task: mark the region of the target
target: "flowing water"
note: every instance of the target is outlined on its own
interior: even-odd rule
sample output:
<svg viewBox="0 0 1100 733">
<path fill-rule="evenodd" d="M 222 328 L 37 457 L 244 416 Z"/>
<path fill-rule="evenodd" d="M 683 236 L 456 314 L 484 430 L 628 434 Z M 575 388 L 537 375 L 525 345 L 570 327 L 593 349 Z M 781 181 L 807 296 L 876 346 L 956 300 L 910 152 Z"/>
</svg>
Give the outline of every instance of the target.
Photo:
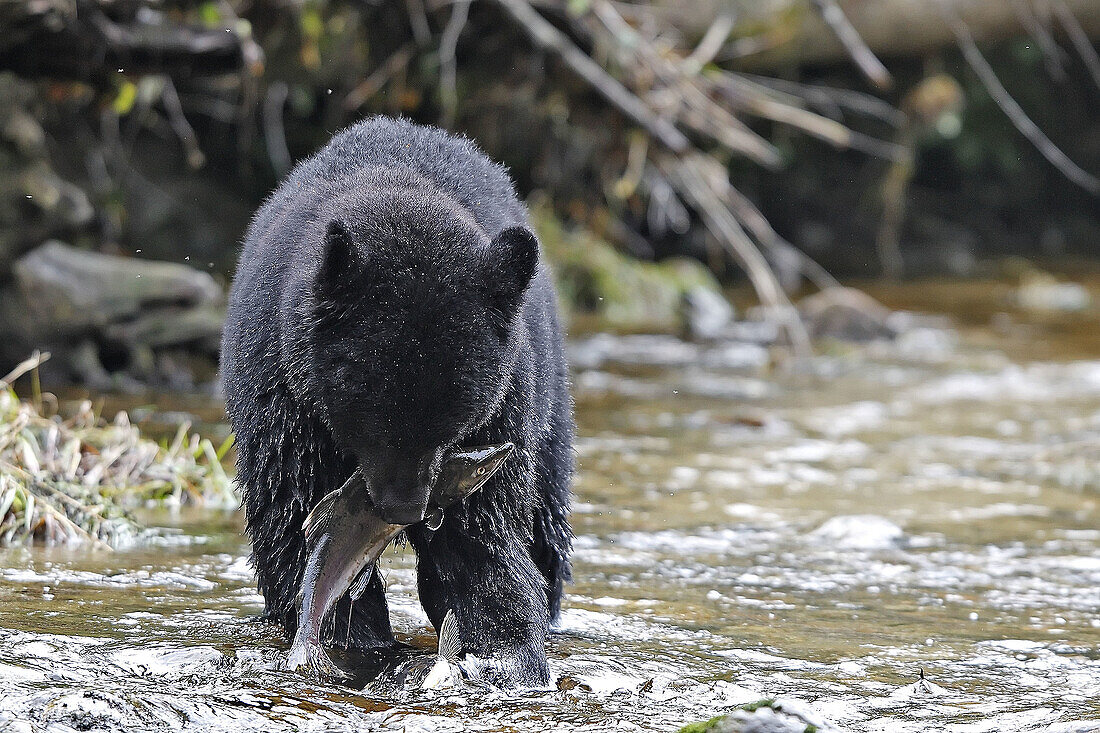
<svg viewBox="0 0 1100 733">
<path fill-rule="evenodd" d="M 591 337 L 572 345 L 579 427 L 575 573 L 560 627 L 549 644 L 554 689 L 504 693 L 473 689 L 415 693 L 395 689 L 385 675 L 362 681 L 363 689 L 316 684 L 276 669 L 287 646 L 272 627 L 249 620 L 261 610 L 237 513 L 189 510 L 140 517 L 163 530 L 145 547 L 112 553 L 60 548 L 0 550 L 0 731 L 320 730 L 668 730 L 765 697 L 793 701 L 822 723 L 853 731 L 1100 731 L 1100 348 L 1059 323 L 1019 324 L 1013 315 L 976 318 L 969 310 L 951 328 L 917 327 L 892 344 L 829 349 L 801 373 L 776 374 L 763 348 L 739 345 L 698 346 L 667 337 Z M 430 650 L 435 642 L 416 600 L 412 556 L 396 549 L 383 560 L 394 625 L 402 639 Z"/>
</svg>

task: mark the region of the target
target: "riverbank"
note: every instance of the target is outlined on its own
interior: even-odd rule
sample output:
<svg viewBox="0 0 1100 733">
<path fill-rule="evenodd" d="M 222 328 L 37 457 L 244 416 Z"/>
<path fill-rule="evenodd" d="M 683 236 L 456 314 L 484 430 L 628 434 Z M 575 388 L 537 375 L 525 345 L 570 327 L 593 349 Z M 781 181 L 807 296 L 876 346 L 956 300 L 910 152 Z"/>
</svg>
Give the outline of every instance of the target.
<svg viewBox="0 0 1100 733">
<path fill-rule="evenodd" d="M 141 529 L 131 518 L 128 510 L 136 507 L 194 505 L 235 507 L 239 501 L 233 485 L 220 464 L 233 443 L 229 438 L 217 449 L 210 440 L 190 432 L 188 422 L 180 425 L 171 441 L 154 442 L 131 423 L 127 411 L 118 411 L 108 421 L 90 400 L 82 400 L 63 416 L 53 395 L 42 395 L 36 373 L 32 373 L 32 397 L 24 400 L 9 385 L 27 371 L 35 371 L 44 359 L 35 355 L 0 381 L 0 546 L 43 544 L 85 544 L 107 549 L 131 545 L 140 537 Z"/>
</svg>

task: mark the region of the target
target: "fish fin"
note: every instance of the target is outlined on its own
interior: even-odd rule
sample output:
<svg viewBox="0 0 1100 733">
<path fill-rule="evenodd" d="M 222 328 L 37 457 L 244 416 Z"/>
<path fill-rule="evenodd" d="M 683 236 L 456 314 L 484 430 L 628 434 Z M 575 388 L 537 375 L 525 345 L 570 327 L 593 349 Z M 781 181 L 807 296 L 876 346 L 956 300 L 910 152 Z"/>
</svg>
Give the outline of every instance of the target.
<svg viewBox="0 0 1100 733">
<path fill-rule="evenodd" d="M 372 562 L 364 567 L 355 578 L 349 588 L 348 592 L 353 603 L 359 599 L 365 591 L 372 577 L 376 567 L 376 564 Z"/>
<path fill-rule="evenodd" d="M 454 611 L 449 609 L 441 625 L 438 643 L 438 656 L 451 661 L 457 661 L 463 653 L 462 642 L 459 633 L 459 625 Z"/>
<path fill-rule="evenodd" d="M 313 538 L 320 529 L 319 528 L 326 525 L 330 521 L 336 501 L 340 498 L 343 489 L 339 488 L 329 493 L 316 504 L 303 522 L 303 529 L 307 543 L 311 543 Z"/>
</svg>

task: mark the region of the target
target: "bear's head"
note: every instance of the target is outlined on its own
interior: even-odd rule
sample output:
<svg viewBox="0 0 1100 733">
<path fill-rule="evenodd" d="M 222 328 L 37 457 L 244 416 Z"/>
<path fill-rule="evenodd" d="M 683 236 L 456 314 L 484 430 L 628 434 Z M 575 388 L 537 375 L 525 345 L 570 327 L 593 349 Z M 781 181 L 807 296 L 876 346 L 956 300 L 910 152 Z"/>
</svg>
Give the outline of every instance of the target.
<svg viewBox="0 0 1100 733">
<path fill-rule="evenodd" d="M 382 517 L 392 524 L 408 524 L 421 520 L 444 453 L 486 422 L 503 400 L 521 340 L 527 338 L 520 313 L 525 293 L 539 266 L 538 242 L 525 227 L 508 228 L 491 238 L 454 203 L 396 192 L 330 212 L 319 224 L 323 255 L 313 280 L 308 351 L 309 389 L 339 448 L 358 462 L 365 475 L 371 499 Z"/>
</svg>

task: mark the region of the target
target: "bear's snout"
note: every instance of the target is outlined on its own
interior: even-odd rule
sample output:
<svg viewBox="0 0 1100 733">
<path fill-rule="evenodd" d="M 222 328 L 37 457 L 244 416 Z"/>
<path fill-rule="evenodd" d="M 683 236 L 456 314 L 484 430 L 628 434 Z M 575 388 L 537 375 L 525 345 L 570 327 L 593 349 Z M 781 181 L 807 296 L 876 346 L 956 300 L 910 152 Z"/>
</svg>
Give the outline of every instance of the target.
<svg viewBox="0 0 1100 733">
<path fill-rule="evenodd" d="M 426 511 L 426 502 L 424 503 L 409 503 L 397 504 L 387 507 L 379 507 L 378 510 L 383 520 L 390 524 L 399 525 L 408 525 L 417 523 L 423 519 Z"/>
<path fill-rule="evenodd" d="M 426 514 L 430 486 L 424 482 L 415 464 L 408 465 L 378 465 L 375 471 L 368 470 L 366 478 L 368 491 L 375 509 L 379 516 L 388 523 L 402 525 L 413 524 L 422 520 Z"/>
</svg>

